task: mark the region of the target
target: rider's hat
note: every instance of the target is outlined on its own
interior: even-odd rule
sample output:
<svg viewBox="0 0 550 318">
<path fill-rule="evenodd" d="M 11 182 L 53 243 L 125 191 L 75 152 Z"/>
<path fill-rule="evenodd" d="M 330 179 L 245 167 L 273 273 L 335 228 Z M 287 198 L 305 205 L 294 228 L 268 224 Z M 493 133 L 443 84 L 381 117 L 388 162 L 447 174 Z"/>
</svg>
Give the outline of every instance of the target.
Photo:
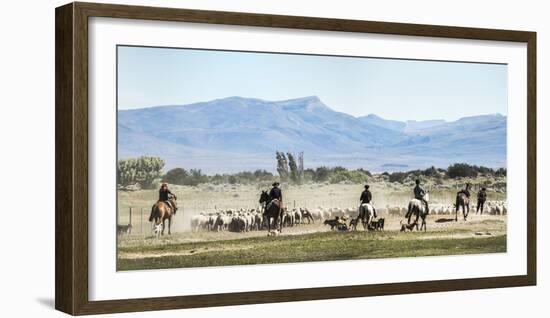
<svg viewBox="0 0 550 318">
<path fill-rule="evenodd" d="M 416 179 L 415 182 L 417 184 L 421 183 L 420 182 L 420 179 Z"/>
<path fill-rule="evenodd" d="M 278 186 L 279 186 L 279 183 L 278 182 L 274 182 L 272 185 L 273 187 Z"/>
<path fill-rule="evenodd" d="M 364 187 L 365 189 L 369 189 L 370 186 L 367 184 L 365 184 Z"/>
<path fill-rule="evenodd" d="M 486 190 L 486 187 L 482 187 L 482 190 Z"/>
<path fill-rule="evenodd" d="M 167 186 L 168 184 L 166 182 L 162 182 L 161 186 Z"/>
</svg>

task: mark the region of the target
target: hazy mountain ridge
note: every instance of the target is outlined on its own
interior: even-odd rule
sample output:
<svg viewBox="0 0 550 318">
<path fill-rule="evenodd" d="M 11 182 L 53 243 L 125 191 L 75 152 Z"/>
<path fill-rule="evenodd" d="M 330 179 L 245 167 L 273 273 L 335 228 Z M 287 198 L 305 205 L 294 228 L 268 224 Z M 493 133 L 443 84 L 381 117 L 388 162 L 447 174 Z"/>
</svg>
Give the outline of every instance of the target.
<svg viewBox="0 0 550 318">
<path fill-rule="evenodd" d="M 405 165 L 412 167 L 439 165 L 460 161 L 495 166 L 505 164 L 506 142 L 506 117 L 501 115 L 486 115 L 462 118 L 454 122 L 436 121 L 404 122 L 384 119 L 375 115 L 370 115 L 358 118 L 344 113 L 334 111 L 315 96 L 274 102 L 250 98 L 232 97 L 187 105 L 160 106 L 131 110 L 119 110 L 118 118 L 119 157 L 136 156 L 141 154 L 156 155 L 166 158 L 168 167 L 182 165 L 202 168 L 206 171 L 223 171 L 225 166 L 232 170 L 248 170 L 257 168 L 274 169 L 273 153 L 277 150 L 297 152 L 304 151 L 307 165 L 314 166 L 325 164 L 376 169 L 386 164 Z"/>
</svg>

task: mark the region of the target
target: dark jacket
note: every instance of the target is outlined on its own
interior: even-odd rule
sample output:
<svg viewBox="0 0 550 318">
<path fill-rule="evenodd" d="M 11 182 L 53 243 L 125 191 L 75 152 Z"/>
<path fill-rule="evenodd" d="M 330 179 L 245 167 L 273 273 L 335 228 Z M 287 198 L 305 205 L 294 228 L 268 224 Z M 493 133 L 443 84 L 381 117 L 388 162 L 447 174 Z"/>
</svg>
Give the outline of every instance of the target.
<svg viewBox="0 0 550 318">
<path fill-rule="evenodd" d="M 414 189 L 414 195 L 415 199 L 417 199 L 422 200 L 426 192 L 425 191 L 420 185 L 416 185 Z"/>
<path fill-rule="evenodd" d="M 270 190 L 269 195 L 271 200 L 278 199 L 278 200 L 282 201 L 282 192 L 278 187 L 274 187 Z"/>
<path fill-rule="evenodd" d="M 487 197 L 487 195 L 486 191 L 480 190 L 477 195 L 478 202 L 479 201 L 486 201 Z"/>
<path fill-rule="evenodd" d="M 372 193 L 368 190 L 367 189 L 363 191 L 360 198 L 361 204 L 370 203 L 372 199 Z"/>
<path fill-rule="evenodd" d="M 164 190 L 166 191 L 160 190 L 159 191 L 159 201 L 168 201 L 170 198 L 170 196 L 174 196 L 172 192 L 168 189 Z"/>
</svg>

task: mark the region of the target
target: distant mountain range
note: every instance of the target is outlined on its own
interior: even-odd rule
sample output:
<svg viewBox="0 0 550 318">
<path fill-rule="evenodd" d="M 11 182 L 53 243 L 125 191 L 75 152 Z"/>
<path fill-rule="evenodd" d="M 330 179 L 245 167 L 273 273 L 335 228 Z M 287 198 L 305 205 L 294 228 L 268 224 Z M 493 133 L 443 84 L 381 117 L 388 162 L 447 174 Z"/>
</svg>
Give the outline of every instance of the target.
<svg viewBox="0 0 550 318">
<path fill-rule="evenodd" d="M 334 166 L 339 165 L 351 168 L 362 167 L 376 171 L 405 170 L 428 167 L 432 165 L 443 167 L 455 162 L 463 162 L 494 167 L 504 166 L 506 161 L 506 117 L 498 114 L 467 117 L 451 122 L 440 120 L 418 121 L 404 121 L 387 120 L 372 114 L 359 118 L 332 110 L 316 96 L 273 102 L 250 98 L 232 97 L 187 105 L 161 106 L 118 111 L 118 149 L 120 158 L 144 155 L 156 155 L 165 159 L 169 168 L 180 166 L 187 168 L 199 168 L 208 173 L 229 172 L 260 169 L 275 170 L 275 151 L 304 152 L 305 168 L 323 165 Z"/>
</svg>

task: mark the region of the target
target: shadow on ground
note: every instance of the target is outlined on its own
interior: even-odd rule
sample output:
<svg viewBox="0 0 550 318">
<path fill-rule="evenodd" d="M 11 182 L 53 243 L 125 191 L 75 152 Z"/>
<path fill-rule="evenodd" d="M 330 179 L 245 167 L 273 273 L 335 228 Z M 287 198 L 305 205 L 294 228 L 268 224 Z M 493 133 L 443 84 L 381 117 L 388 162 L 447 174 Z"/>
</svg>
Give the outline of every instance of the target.
<svg viewBox="0 0 550 318">
<path fill-rule="evenodd" d="M 440 218 L 436 220 L 435 219 L 435 223 L 443 223 L 452 222 L 455 220 L 452 218 Z"/>
</svg>

